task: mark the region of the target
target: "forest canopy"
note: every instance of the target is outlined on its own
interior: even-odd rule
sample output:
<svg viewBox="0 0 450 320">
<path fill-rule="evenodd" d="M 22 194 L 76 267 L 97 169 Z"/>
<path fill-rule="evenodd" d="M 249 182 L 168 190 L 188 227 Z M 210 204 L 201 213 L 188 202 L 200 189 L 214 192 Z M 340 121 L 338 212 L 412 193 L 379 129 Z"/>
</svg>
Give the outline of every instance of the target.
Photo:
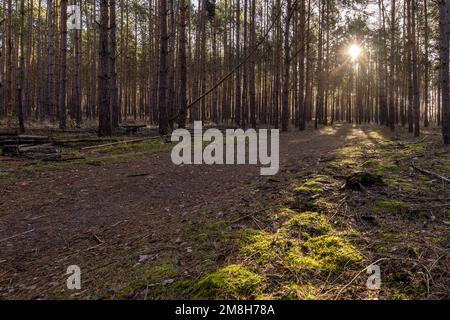
<svg viewBox="0 0 450 320">
<path fill-rule="evenodd" d="M 448 80 L 448 0 L 360 0 L 356 1 L 294 0 L 255 1 L 251 0 L 190 1 L 186 0 L 101 0 L 97 1 L 3 0 L 0 9 L 0 119 L 9 126 L 18 126 L 24 131 L 24 122 L 53 124 L 63 128 L 98 121 L 100 135 L 110 135 L 123 123 L 139 121 L 159 126 L 161 134 L 165 134 L 176 125 L 184 128 L 186 121 L 201 120 L 216 123 L 232 123 L 244 127 L 267 125 L 286 130 L 290 124 L 303 130 L 307 122 L 313 121 L 315 127 L 343 120 L 356 123 L 373 122 L 394 128 L 400 125 L 419 135 L 421 126 L 443 125 L 444 141 L 449 143 Z M 67 30 L 67 5 L 79 5 L 81 13 L 81 30 Z M 353 45 L 361 49 L 357 59 L 352 59 L 348 49 Z"/>
</svg>

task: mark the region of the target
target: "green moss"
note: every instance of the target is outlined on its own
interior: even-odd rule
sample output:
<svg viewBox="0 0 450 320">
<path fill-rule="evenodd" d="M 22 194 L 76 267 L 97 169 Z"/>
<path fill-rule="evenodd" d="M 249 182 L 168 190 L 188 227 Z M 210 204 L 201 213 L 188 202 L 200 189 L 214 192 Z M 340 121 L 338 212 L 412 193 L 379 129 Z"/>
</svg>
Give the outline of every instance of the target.
<svg viewBox="0 0 450 320">
<path fill-rule="evenodd" d="M 318 289 L 311 284 L 305 284 L 301 285 L 293 282 L 290 282 L 282 288 L 283 291 L 281 299 L 292 300 L 313 300 L 317 299 L 317 295 Z"/>
<path fill-rule="evenodd" d="M 205 233 L 200 233 L 195 236 L 195 240 L 202 243 L 207 242 L 209 239 L 209 235 Z"/>
<path fill-rule="evenodd" d="M 97 159 L 94 159 L 86 161 L 86 164 L 93 166 L 101 166 L 105 164 L 106 163 L 102 161 Z"/>
<path fill-rule="evenodd" d="M 297 215 L 292 218 L 286 222 L 280 230 L 280 233 L 284 233 L 290 237 L 295 238 L 299 238 L 308 239 L 315 236 L 323 235 L 331 231 L 332 228 L 328 221 L 324 216 L 314 212 L 306 212 Z"/>
<path fill-rule="evenodd" d="M 4 172 L 0 172 L 0 182 L 2 182 L 6 184 L 8 183 L 12 183 L 15 179 L 15 175 L 14 175 L 10 173 Z"/>
<path fill-rule="evenodd" d="M 155 283 L 165 278 L 170 278 L 176 276 L 178 273 L 176 266 L 173 263 L 169 262 L 165 262 L 160 265 L 154 266 L 149 268 L 144 271 L 144 276 L 148 283 Z"/>
<path fill-rule="evenodd" d="M 427 149 L 425 144 L 410 144 L 405 146 L 405 153 L 409 154 L 407 155 L 412 155 L 426 152 Z"/>
<path fill-rule="evenodd" d="M 368 131 L 370 132 L 366 132 L 367 136 L 372 140 L 376 141 L 376 143 L 386 145 L 390 143 L 390 141 L 381 135 L 379 132 L 375 131 Z"/>
<path fill-rule="evenodd" d="M 411 300 L 411 298 L 406 294 L 400 291 L 396 290 L 392 293 L 392 294 L 390 298 L 393 300 Z"/>
<path fill-rule="evenodd" d="M 433 236 L 435 237 L 431 237 L 431 241 L 436 244 L 439 245 L 444 245 L 446 241 L 446 238 L 441 236 Z"/>
<path fill-rule="evenodd" d="M 319 198 L 317 199 L 313 199 L 307 202 L 305 205 L 306 210 L 315 211 L 326 211 L 332 207 L 332 204 L 325 199 L 323 198 Z"/>
<path fill-rule="evenodd" d="M 272 300 L 274 299 L 272 295 L 268 294 L 259 294 L 261 295 L 257 295 L 255 298 L 255 300 Z"/>
<path fill-rule="evenodd" d="M 304 247 L 308 249 L 312 257 L 319 262 L 321 269 L 334 272 L 341 270 L 346 265 L 350 265 L 361 260 L 362 257 L 355 247 L 342 238 L 337 236 L 321 236 L 319 237 L 315 237 L 310 239 L 304 243 Z"/>
<path fill-rule="evenodd" d="M 398 168 L 398 166 L 391 162 L 380 162 L 378 166 L 375 169 L 375 173 L 378 175 L 382 175 L 386 173 L 386 172 L 390 172 Z"/>
<path fill-rule="evenodd" d="M 283 208 L 283 209 L 279 211 L 272 215 L 271 216 L 271 220 L 274 221 L 283 221 L 292 217 L 298 213 L 293 210 L 287 208 Z"/>
<path fill-rule="evenodd" d="M 208 275 L 198 282 L 195 289 L 195 294 L 197 298 L 226 299 L 232 299 L 253 298 L 257 296 L 258 292 L 265 281 L 264 277 L 255 273 L 240 265 L 230 265 L 214 273 Z"/>
<path fill-rule="evenodd" d="M 352 158 L 358 158 L 363 156 L 364 154 L 363 150 L 358 146 L 351 146 L 342 148 L 339 150 L 339 154 L 345 157 Z"/>
<path fill-rule="evenodd" d="M 423 299 L 427 292 L 425 284 L 419 279 L 408 279 L 405 281 L 388 279 L 385 283 L 385 286 L 389 288 L 390 298 L 394 300 L 412 300 Z"/>
<path fill-rule="evenodd" d="M 275 235 L 267 232 L 263 231 L 248 230 L 245 239 L 242 244 L 242 252 L 247 255 L 251 257 L 252 261 L 258 264 L 262 265 L 273 262 L 277 259 L 277 255 L 276 248 L 277 244 Z"/>
<path fill-rule="evenodd" d="M 308 256 L 304 256 L 301 250 L 299 245 L 290 249 L 283 257 L 283 264 L 290 270 L 298 274 L 301 274 L 307 272 L 314 271 L 318 271 L 322 270 L 320 262 L 313 257 Z"/>
<path fill-rule="evenodd" d="M 379 161 L 374 159 L 369 159 L 371 160 L 368 160 L 362 163 L 362 167 L 367 168 L 365 167 L 370 167 L 374 166 L 379 163 Z"/>
<path fill-rule="evenodd" d="M 375 203 L 372 208 L 373 211 L 377 213 L 403 213 L 408 211 L 406 204 L 400 201 L 394 200 L 389 200 L 385 199 L 387 200 L 379 200 L 375 201 Z"/>
<path fill-rule="evenodd" d="M 294 187 L 293 192 L 298 195 L 301 194 L 319 194 L 324 192 L 324 184 L 320 177 L 308 181 L 303 184 L 300 186 Z"/>
<path fill-rule="evenodd" d="M 402 240 L 402 239 L 401 235 L 397 232 L 394 232 L 382 231 L 378 233 L 379 237 L 389 242 L 398 242 Z"/>
<path fill-rule="evenodd" d="M 179 271 L 171 261 L 161 261 L 160 264 L 152 266 L 143 270 L 141 276 L 130 282 L 130 284 L 123 291 L 124 296 L 144 290 L 148 285 L 152 285 L 149 293 L 148 294 L 150 298 L 156 299 L 174 297 L 185 283 L 185 279 L 175 281 L 174 278 L 179 275 Z M 174 281 L 171 283 L 164 283 L 164 281 Z"/>
<path fill-rule="evenodd" d="M 101 149 L 97 152 L 102 153 L 108 153 L 129 152 L 133 152 L 150 154 L 157 153 L 169 150 L 174 146 L 170 143 L 166 143 L 160 140 L 149 141 L 138 143 L 125 144 L 114 146 L 109 147 Z"/>
<path fill-rule="evenodd" d="M 418 191 L 417 184 L 412 181 L 413 180 L 405 179 L 400 177 L 396 177 L 391 174 L 389 178 L 385 179 L 388 185 L 395 187 L 400 188 L 408 192 L 416 192 Z"/>
<path fill-rule="evenodd" d="M 359 162 L 355 160 L 351 159 L 339 159 L 341 160 L 336 160 L 331 162 L 328 164 L 328 168 L 332 169 L 341 170 L 347 168 L 352 168 L 357 167 L 359 166 Z"/>
</svg>

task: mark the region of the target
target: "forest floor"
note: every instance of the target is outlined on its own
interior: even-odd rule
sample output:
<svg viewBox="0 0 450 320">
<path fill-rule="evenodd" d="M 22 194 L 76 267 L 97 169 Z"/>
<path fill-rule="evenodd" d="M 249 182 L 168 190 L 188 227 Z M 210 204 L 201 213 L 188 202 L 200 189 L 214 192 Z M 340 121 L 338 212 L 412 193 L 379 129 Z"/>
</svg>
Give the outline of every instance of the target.
<svg viewBox="0 0 450 320">
<path fill-rule="evenodd" d="M 280 136 L 280 172 L 272 177 L 259 176 L 259 166 L 241 165 L 173 165 L 170 159 L 171 144 L 159 140 L 72 153 L 85 159 L 63 162 L 42 162 L 0 157 L 0 299 L 30 298 L 115 299 L 223 298 L 260 299 L 450 299 L 450 184 L 439 177 L 450 177 L 450 148 L 443 148 L 437 131 L 429 130 L 417 140 L 401 129 L 392 134 L 388 129 L 372 126 L 357 126 L 337 124 L 317 131 L 289 132 Z M 82 289 L 73 291 L 66 288 L 66 270 L 69 265 L 78 265 L 81 269 Z M 366 288 L 367 275 L 365 269 L 373 263 L 380 265 L 382 282 L 379 291 Z M 361 170 L 383 180 L 346 188 L 346 178 Z"/>
</svg>

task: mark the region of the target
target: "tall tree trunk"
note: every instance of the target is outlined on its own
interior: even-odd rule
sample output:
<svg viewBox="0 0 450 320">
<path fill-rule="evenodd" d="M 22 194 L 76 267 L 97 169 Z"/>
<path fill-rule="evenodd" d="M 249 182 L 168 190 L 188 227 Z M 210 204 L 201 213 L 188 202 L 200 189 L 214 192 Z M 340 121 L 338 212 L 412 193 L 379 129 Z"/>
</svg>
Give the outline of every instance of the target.
<svg viewBox="0 0 450 320">
<path fill-rule="evenodd" d="M 391 44 L 390 53 L 390 84 L 389 88 L 390 92 L 389 97 L 389 125 L 391 130 L 395 130 L 395 79 L 396 75 L 395 68 L 395 25 L 396 21 L 395 16 L 395 7 L 396 3 L 395 0 L 392 0 L 391 5 L 391 33 L 390 46 Z"/>
<path fill-rule="evenodd" d="M 440 44 L 440 77 L 441 97 L 442 119 L 442 132 L 444 144 L 450 144 L 450 108 L 449 85 L 449 24 L 450 4 L 450 0 L 439 0 L 439 14 Z"/>
<path fill-rule="evenodd" d="M 60 69 L 60 80 L 59 103 L 59 126 L 62 130 L 66 128 L 66 106 L 67 84 L 67 17 L 67 0 L 61 0 L 61 13 L 60 17 L 61 39 L 61 46 Z"/>
<path fill-rule="evenodd" d="M 306 119 L 305 114 L 305 100 L 304 95 L 305 87 L 305 74 L 304 76 L 305 68 L 305 38 L 303 30 L 305 30 L 305 0 L 301 0 L 300 15 L 300 26 L 299 35 L 300 33 L 299 42 L 300 49 L 299 54 L 299 70 L 298 68 L 299 76 L 299 88 L 297 108 L 298 108 L 298 124 L 299 130 L 305 130 L 305 123 Z"/>
<path fill-rule="evenodd" d="M 276 37 L 274 45 L 274 51 L 275 49 L 274 58 L 274 85 L 273 89 L 274 93 L 273 116 L 273 124 L 276 130 L 279 128 L 279 107 L 281 92 L 281 67 L 280 69 L 282 46 L 282 28 L 281 19 L 282 15 L 281 12 L 282 8 L 280 0 L 276 0 L 276 5 L 275 14 L 272 19 L 277 19 L 276 24 L 275 22 L 276 28 L 275 33 Z"/>
<path fill-rule="evenodd" d="M 316 130 L 318 127 L 318 123 L 322 123 L 323 109 L 323 72 L 322 68 L 323 48 L 323 41 L 324 19 L 324 11 L 326 0 L 320 0 L 319 5 L 319 32 L 318 36 L 317 65 L 317 91 L 316 102 L 315 119 L 314 126 Z"/>
<path fill-rule="evenodd" d="M 48 36 L 47 59 L 47 79 L 46 102 L 46 115 L 51 117 L 52 121 L 54 117 L 55 98 L 54 81 L 54 43 L 53 35 L 54 37 L 53 30 L 53 0 L 47 0 L 48 20 Z"/>
<path fill-rule="evenodd" d="M 189 10 L 189 6 L 186 2 L 186 0 L 180 0 L 179 30 L 179 54 L 178 52 L 179 59 L 178 63 L 179 69 L 179 104 L 180 108 L 178 120 L 178 126 L 181 128 L 185 128 L 186 124 L 187 104 L 187 76 L 186 41 L 186 31 L 187 11 Z"/>
<path fill-rule="evenodd" d="M 19 122 L 19 130 L 22 134 L 25 130 L 24 126 L 23 105 L 23 93 L 25 65 L 24 36 L 25 38 L 25 15 L 24 0 L 20 0 L 20 35 L 19 33 L 20 41 L 20 60 L 18 72 L 17 83 L 17 91 L 16 100 L 17 108 L 16 110 Z"/>
<path fill-rule="evenodd" d="M 108 41 L 108 26 L 109 22 L 108 13 L 108 0 L 100 0 L 100 23 L 99 46 L 99 65 L 98 88 L 99 112 L 99 125 L 98 132 L 99 136 L 108 136 L 112 134 L 111 112 L 110 108 L 109 89 L 109 77 L 108 66 L 109 62 Z"/>
<path fill-rule="evenodd" d="M 116 60 L 116 52 L 117 48 L 116 39 L 116 0 L 110 0 L 110 6 L 109 29 L 110 48 L 109 51 L 109 69 L 110 77 L 109 81 L 110 101 L 112 116 L 112 126 L 114 130 L 118 128 L 119 124 L 119 115 L 120 111 L 119 109 L 117 81 Z"/>
<path fill-rule="evenodd" d="M 81 125 L 82 120 L 81 107 L 81 98 L 80 79 L 81 57 L 81 38 L 80 36 L 81 30 L 73 30 L 74 36 L 74 53 L 73 60 L 74 64 L 73 79 L 73 95 L 72 99 L 73 103 L 73 109 L 72 107 L 74 118 L 75 116 L 76 126 L 79 128 Z M 81 0 L 79 0 L 80 6 L 81 7 Z M 77 2 L 75 0 L 75 5 Z"/>
<path fill-rule="evenodd" d="M 239 126 L 241 123 L 241 84 L 242 86 L 241 79 L 241 72 L 239 68 L 236 72 L 235 87 L 235 123 Z M 236 56 L 236 66 L 240 61 L 240 13 L 241 15 L 240 8 L 240 0 L 237 0 L 236 5 Z"/>
<path fill-rule="evenodd" d="M 256 108 L 255 85 L 255 57 L 253 53 L 250 59 L 249 72 L 249 93 L 250 115 L 250 123 L 252 128 L 256 128 Z M 251 52 L 254 52 L 256 43 L 256 0 L 252 0 L 251 5 L 250 30 L 250 42 Z"/>
<path fill-rule="evenodd" d="M 417 62 L 416 25 L 416 0 L 412 0 L 411 11 L 411 22 L 412 44 L 412 60 L 413 94 L 413 108 L 414 130 L 414 136 L 418 137 L 420 134 L 420 97 L 419 84 Z"/>
<path fill-rule="evenodd" d="M 158 99 L 159 111 L 159 133 L 162 135 L 166 135 L 168 132 L 168 109 L 166 96 L 167 82 L 167 59 L 168 51 L 167 12 L 167 0 L 161 0 L 160 3 L 159 16 L 160 14 L 160 36 L 159 77 L 159 95 Z"/>
<path fill-rule="evenodd" d="M 429 125 L 429 69 L 429 52 L 428 43 L 429 39 L 428 16 L 428 0 L 424 0 L 424 61 L 424 117 L 424 127 L 428 127 Z"/>
<path fill-rule="evenodd" d="M 291 10 L 292 10 L 291 5 L 291 0 L 287 0 L 286 18 L 285 22 L 284 35 L 284 78 L 282 104 L 282 131 L 287 131 L 289 122 L 289 84 L 290 62 L 290 46 L 289 41 L 290 27 L 289 29 L 290 24 Z"/>
</svg>

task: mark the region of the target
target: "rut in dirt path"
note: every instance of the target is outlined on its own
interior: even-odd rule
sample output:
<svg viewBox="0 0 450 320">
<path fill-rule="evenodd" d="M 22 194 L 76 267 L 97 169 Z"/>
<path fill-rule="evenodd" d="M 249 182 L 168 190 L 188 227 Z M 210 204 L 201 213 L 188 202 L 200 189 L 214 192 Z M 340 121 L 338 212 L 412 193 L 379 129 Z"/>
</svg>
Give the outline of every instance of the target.
<svg viewBox="0 0 450 320">
<path fill-rule="evenodd" d="M 140 253 L 189 252 L 189 247 L 179 240 L 181 230 L 186 222 L 207 223 L 216 219 L 218 212 L 225 219 L 242 215 L 249 207 L 264 208 L 270 207 L 272 199 L 266 195 L 264 190 L 252 190 L 251 184 L 262 179 L 259 175 L 259 166 L 241 165 L 204 165 L 174 166 L 168 153 L 149 158 L 138 159 L 97 167 L 83 165 L 69 171 L 37 173 L 30 178 L 7 187 L 1 192 L 0 235 L 2 249 L 0 253 L 0 296 L 4 298 L 50 298 L 65 288 L 65 273 L 67 266 L 74 264 L 81 266 L 85 288 L 79 296 L 91 297 L 101 280 L 107 286 L 108 279 L 98 277 L 120 276 L 121 272 L 129 276 L 129 264 L 119 267 L 125 259 L 134 261 Z M 347 142 L 352 129 L 346 125 L 337 129 L 312 132 L 283 134 L 280 138 L 280 175 L 287 170 L 294 170 L 301 173 L 305 168 L 313 168 L 318 159 L 341 147 Z M 195 263 L 195 255 L 191 254 L 187 265 Z"/>
</svg>

